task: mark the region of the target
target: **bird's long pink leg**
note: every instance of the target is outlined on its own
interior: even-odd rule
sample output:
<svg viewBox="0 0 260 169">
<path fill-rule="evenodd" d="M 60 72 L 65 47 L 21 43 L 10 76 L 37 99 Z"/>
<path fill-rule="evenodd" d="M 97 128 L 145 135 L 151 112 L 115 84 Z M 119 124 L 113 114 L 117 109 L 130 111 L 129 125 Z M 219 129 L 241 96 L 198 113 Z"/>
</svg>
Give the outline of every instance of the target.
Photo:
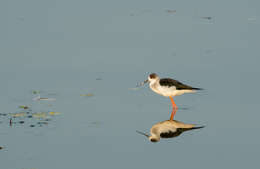
<svg viewBox="0 0 260 169">
<path fill-rule="evenodd" d="M 176 113 L 178 108 L 173 99 L 174 98 L 170 96 L 171 101 L 172 103 L 173 109 L 171 115 L 170 120 L 173 120 L 174 116 Z"/>
</svg>

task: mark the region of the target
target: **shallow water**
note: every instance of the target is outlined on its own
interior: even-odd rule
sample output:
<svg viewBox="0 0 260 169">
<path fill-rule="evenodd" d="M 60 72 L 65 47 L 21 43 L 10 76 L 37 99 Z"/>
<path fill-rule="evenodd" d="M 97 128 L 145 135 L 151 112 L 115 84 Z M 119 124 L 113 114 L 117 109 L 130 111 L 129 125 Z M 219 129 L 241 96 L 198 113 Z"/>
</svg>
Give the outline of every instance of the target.
<svg viewBox="0 0 260 169">
<path fill-rule="evenodd" d="M 36 125 L 39 119 L 25 120 L 25 124 L 9 124 L 9 118 L 0 116 L 0 154 L 1 168 L 9 169 L 20 168 L 54 169 L 87 168 L 202 168 L 241 168 L 258 166 L 259 143 L 260 143 L 258 119 L 259 92 L 257 89 L 260 84 L 259 75 L 259 10 L 259 1 L 220 1 L 212 2 L 200 0 L 187 2 L 159 1 L 76 1 L 17 1 L 0 1 L 0 18 L 1 24 L 0 37 L 0 75 L 1 79 L 0 98 L 0 113 L 16 113 L 22 111 L 18 107 L 22 105 L 29 105 L 34 112 L 60 112 L 58 116 L 53 116 L 47 125 L 30 127 L 31 123 Z M 201 87 L 206 89 L 196 94 L 188 94 L 174 98 L 180 109 L 176 115 L 176 119 L 184 122 L 205 125 L 203 129 L 184 133 L 177 138 L 161 140 L 158 144 L 151 143 L 144 137 L 139 135 L 135 130 L 149 131 L 153 124 L 169 118 L 170 100 L 155 94 L 146 87 L 135 90 L 128 90 L 145 79 L 150 72 L 156 72 L 162 77 L 171 77 L 196 87 Z M 55 98 L 55 101 L 32 101 L 37 95 L 33 94 L 33 90 L 40 91 L 41 97 Z"/>
</svg>

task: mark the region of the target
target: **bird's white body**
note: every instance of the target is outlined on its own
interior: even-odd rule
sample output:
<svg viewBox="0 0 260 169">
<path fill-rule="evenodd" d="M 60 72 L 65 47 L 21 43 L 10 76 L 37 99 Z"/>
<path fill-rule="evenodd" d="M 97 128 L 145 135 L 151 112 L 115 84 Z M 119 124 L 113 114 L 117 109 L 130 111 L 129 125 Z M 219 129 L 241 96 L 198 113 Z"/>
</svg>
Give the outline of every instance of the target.
<svg viewBox="0 0 260 169">
<path fill-rule="evenodd" d="M 173 97 L 181 95 L 185 93 L 192 93 L 196 91 L 192 90 L 177 90 L 175 86 L 170 86 L 172 87 L 166 86 L 161 86 L 159 83 L 160 78 L 159 80 L 158 78 L 158 80 L 150 82 L 149 86 L 151 90 L 158 94 L 159 94 L 166 97 L 171 97 L 169 96 Z"/>
</svg>

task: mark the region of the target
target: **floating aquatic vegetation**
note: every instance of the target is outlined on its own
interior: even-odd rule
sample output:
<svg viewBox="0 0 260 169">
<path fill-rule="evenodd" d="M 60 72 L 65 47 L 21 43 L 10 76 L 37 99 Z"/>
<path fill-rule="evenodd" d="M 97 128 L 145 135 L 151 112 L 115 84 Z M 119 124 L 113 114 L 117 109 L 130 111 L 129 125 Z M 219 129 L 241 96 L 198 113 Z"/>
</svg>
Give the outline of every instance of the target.
<svg viewBox="0 0 260 169">
<path fill-rule="evenodd" d="M 80 96 L 89 97 L 91 97 L 95 95 L 91 93 L 86 93 L 88 94 L 80 94 Z"/>
<path fill-rule="evenodd" d="M 12 118 L 10 118 L 9 123 L 9 124 L 11 127 L 13 123 Z"/>
<path fill-rule="evenodd" d="M 19 108 L 24 109 L 29 109 L 29 107 L 24 105 L 20 105 L 22 106 L 19 106 Z"/>
<path fill-rule="evenodd" d="M 32 113 L 32 117 L 39 118 L 46 118 L 47 114 L 44 112 L 39 112 L 37 113 Z"/>
<path fill-rule="evenodd" d="M 61 113 L 59 112 L 49 112 L 49 115 L 55 116 L 53 115 L 59 115 Z"/>
<path fill-rule="evenodd" d="M 24 124 L 24 121 L 19 121 L 20 124 Z"/>
<path fill-rule="evenodd" d="M 40 97 L 40 95 L 32 99 L 35 101 L 54 101 L 57 99 L 53 98 Z"/>
<path fill-rule="evenodd" d="M 141 89 L 137 87 L 133 88 L 129 88 L 129 90 L 131 90 L 135 91 Z"/>
<path fill-rule="evenodd" d="M 49 123 L 45 121 L 40 121 L 36 124 L 45 125 L 47 125 Z"/>
<path fill-rule="evenodd" d="M 98 126 L 102 124 L 103 123 L 99 121 L 98 121 L 91 122 L 91 126 L 92 125 Z"/>
<path fill-rule="evenodd" d="M 47 104 L 41 104 L 41 105 L 33 103 L 28 105 L 18 105 L 17 107 L 17 111 L 10 112 L 6 113 L 0 113 L 0 125 L 16 126 L 23 127 L 32 127 L 43 126 L 48 124 L 52 122 L 52 118 L 53 118 L 61 113 L 60 112 L 51 110 L 55 102 L 49 103 L 47 102 Z M 45 93 L 45 95 L 56 95 L 55 91 L 51 93 L 50 94 L 36 90 L 32 90 L 31 92 L 35 95 L 33 99 L 34 101 L 52 101 L 56 100 L 55 98 L 43 97 L 40 96 L 40 93 Z M 33 110 L 33 105 L 37 105 L 37 111 Z M 86 96 L 93 96 L 88 94 L 87 94 Z M 42 109 L 38 110 L 40 109 L 38 108 L 44 108 Z M 41 106 L 45 106 L 45 108 L 43 107 Z M 47 109 L 48 111 L 45 110 Z"/>
<path fill-rule="evenodd" d="M 25 112 L 21 112 L 17 113 L 11 113 L 11 116 L 15 118 L 16 117 L 24 117 L 28 114 Z"/>
<path fill-rule="evenodd" d="M 201 18 L 203 19 L 210 20 L 213 18 L 209 16 L 202 16 Z"/>
<path fill-rule="evenodd" d="M 35 94 L 39 94 L 41 92 L 38 90 L 33 90 L 32 93 Z"/>
<path fill-rule="evenodd" d="M 172 14 L 178 12 L 175 10 L 165 10 L 167 13 L 171 13 Z"/>
<path fill-rule="evenodd" d="M 55 92 L 51 92 L 46 94 L 49 96 L 57 96 L 59 94 Z"/>
</svg>

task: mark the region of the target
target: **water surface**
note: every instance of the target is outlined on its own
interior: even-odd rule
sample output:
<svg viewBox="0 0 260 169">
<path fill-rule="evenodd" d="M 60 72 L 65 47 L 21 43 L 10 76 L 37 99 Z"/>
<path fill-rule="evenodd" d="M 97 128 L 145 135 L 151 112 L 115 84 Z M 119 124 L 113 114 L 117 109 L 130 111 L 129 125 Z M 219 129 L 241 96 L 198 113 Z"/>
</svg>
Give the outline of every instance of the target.
<svg viewBox="0 0 260 169">
<path fill-rule="evenodd" d="M 0 18 L 1 24 L 0 37 L 0 74 L 1 80 L 0 97 L 1 113 L 15 113 L 21 111 L 17 106 L 28 105 L 36 112 L 60 112 L 60 114 L 52 118 L 48 125 L 31 127 L 30 124 L 37 121 L 30 121 L 10 127 L 8 118 L 0 116 L 0 146 L 4 148 L 0 150 L 1 168 L 9 169 L 30 168 L 44 169 L 97 168 L 194 168 L 237 168 L 254 167 L 258 165 L 259 144 L 260 140 L 258 120 L 259 91 L 257 89 L 260 83 L 258 76 L 260 72 L 259 65 L 259 1 L 221 1 L 211 2 L 202 0 L 196 1 L 121 1 L 117 0 L 107 1 L 66 1 L 62 0 L 32 1 L 28 0 L 22 1 L 0 1 Z M 200 93 L 183 95 L 174 99 L 180 108 L 175 119 L 185 122 L 206 125 L 201 130 L 184 133 L 178 138 L 162 140 L 154 145 L 134 131 L 148 131 L 153 124 L 169 118 L 170 99 L 159 96 L 149 90 L 147 86 L 135 91 L 129 89 L 145 79 L 150 72 L 155 72 L 162 77 L 171 77 L 193 86 L 206 89 Z M 57 98 L 52 102 L 33 102 L 33 90 L 40 91 L 43 97 Z M 80 95 L 89 93 L 94 95 L 90 97 Z"/>
</svg>

